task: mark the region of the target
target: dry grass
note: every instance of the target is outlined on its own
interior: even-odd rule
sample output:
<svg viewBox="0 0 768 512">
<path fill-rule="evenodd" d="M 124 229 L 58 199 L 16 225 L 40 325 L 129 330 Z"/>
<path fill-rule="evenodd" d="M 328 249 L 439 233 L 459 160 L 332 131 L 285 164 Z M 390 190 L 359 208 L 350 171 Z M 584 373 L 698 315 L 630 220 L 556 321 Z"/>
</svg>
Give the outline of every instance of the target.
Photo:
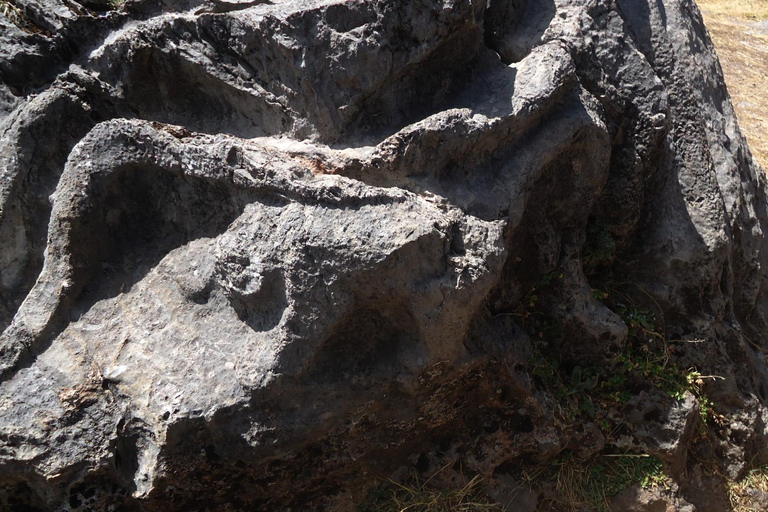
<svg viewBox="0 0 768 512">
<path fill-rule="evenodd" d="M 698 0 L 708 29 L 711 34 L 722 65 L 728 87 L 740 125 L 747 138 L 756 160 L 761 163 L 764 169 L 768 169 L 768 81 L 768 0 Z"/>
<path fill-rule="evenodd" d="M 17 6 L 14 0 L 0 0 L 0 16 L 4 17 L 13 24 L 25 32 L 32 34 L 42 34 L 50 38 L 51 33 L 39 26 L 35 24 L 33 20 L 28 17 L 24 10 Z"/>
<path fill-rule="evenodd" d="M 646 489 L 667 486 L 668 481 L 660 459 L 646 455 L 620 454 L 598 455 L 588 460 L 575 459 L 570 453 L 565 453 L 549 465 L 524 471 L 521 480 L 531 487 L 548 483 L 554 488 L 557 497 L 549 497 L 544 505 L 548 510 L 571 511 L 593 510 L 599 512 L 610 512 L 612 498 L 634 484 L 638 484 Z"/>
<path fill-rule="evenodd" d="M 768 19 L 768 0 L 698 0 L 698 4 L 702 10 L 707 10 L 712 16 L 726 16 L 754 20 Z"/>
<path fill-rule="evenodd" d="M 26 17 L 21 9 L 20 9 L 14 4 L 6 0 L 0 0 L 0 15 L 4 16 L 11 22 L 21 27 L 25 21 Z"/>
<path fill-rule="evenodd" d="M 765 512 L 768 508 L 766 501 L 768 498 L 768 466 L 751 470 L 742 481 L 730 484 L 729 489 L 729 496 L 734 512 Z"/>
<path fill-rule="evenodd" d="M 401 483 L 390 480 L 383 481 L 384 485 L 374 489 L 367 502 L 357 509 L 361 512 L 505 512 L 502 507 L 488 498 L 483 492 L 482 477 L 476 476 L 457 488 L 448 489 L 438 486 L 433 486 L 430 480 L 443 470 L 439 471 L 423 482 L 415 471 L 411 473 L 410 477 L 406 482 Z"/>
</svg>

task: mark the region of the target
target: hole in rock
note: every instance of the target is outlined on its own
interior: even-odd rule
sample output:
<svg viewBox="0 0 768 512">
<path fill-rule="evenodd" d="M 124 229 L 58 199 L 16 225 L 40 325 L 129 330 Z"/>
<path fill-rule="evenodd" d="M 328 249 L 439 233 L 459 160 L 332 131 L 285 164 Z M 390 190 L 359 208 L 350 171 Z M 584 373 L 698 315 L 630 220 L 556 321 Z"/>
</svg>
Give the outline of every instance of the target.
<svg viewBox="0 0 768 512">
<path fill-rule="evenodd" d="M 260 276 L 261 281 L 260 286 L 254 291 L 250 293 L 233 293 L 229 298 L 231 304 L 240 320 L 257 332 L 269 331 L 278 325 L 284 312 L 288 305 L 284 280 L 282 272 L 276 268 Z"/>
</svg>

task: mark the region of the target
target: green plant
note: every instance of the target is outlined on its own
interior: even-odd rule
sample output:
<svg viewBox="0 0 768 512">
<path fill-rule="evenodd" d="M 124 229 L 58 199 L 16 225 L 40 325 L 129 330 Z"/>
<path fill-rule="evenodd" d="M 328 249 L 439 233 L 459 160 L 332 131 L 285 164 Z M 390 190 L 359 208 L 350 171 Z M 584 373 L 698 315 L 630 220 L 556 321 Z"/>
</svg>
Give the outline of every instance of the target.
<svg viewBox="0 0 768 512">
<path fill-rule="evenodd" d="M 548 288 L 557 280 L 563 278 L 563 274 L 558 271 L 553 271 L 540 277 L 534 285 L 522 298 L 515 313 L 501 313 L 514 317 L 519 326 L 531 337 L 541 339 L 554 339 L 560 337 L 563 331 L 563 325 L 558 321 L 539 310 L 539 294 Z"/>
<path fill-rule="evenodd" d="M 625 403 L 631 398 L 632 394 L 627 387 L 628 378 L 626 372 L 615 372 L 604 379 L 599 385 L 598 392 L 604 399 L 619 403 Z"/>
<path fill-rule="evenodd" d="M 580 366 L 576 366 L 571 373 L 569 394 L 573 394 L 588 391 L 593 389 L 596 387 L 599 375 L 593 371 L 594 372 L 583 371 Z"/>
<path fill-rule="evenodd" d="M 630 375 L 643 378 L 651 385 L 663 391 L 675 399 L 682 399 L 686 392 L 691 392 L 701 399 L 703 395 L 702 386 L 698 385 L 700 373 L 694 368 L 682 368 L 673 362 L 671 345 L 666 339 L 663 322 L 659 322 L 653 310 L 640 304 L 632 295 L 639 292 L 644 299 L 658 306 L 650 295 L 639 284 L 628 282 L 618 283 L 610 279 L 602 281 L 599 287 L 593 289 L 594 296 L 600 300 L 620 317 L 627 327 L 627 341 L 621 352 L 615 356 L 614 361 L 619 367 L 614 369 L 601 384 L 601 390 L 614 395 L 618 402 L 627 397 L 621 393 Z"/>
<path fill-rule="evenodd" d="M 539 278 L 535 284 L 526 294 L 521 301 L 521 305 L 524 310 L 530 311 L 536 308 L 539 298 L 538 293 L 550 287 L 555 280 L 563 278 L 563 274 L 557 271 L 553 271 L 546 274 Z"/>
<path fill-rule="evenodd" d="M 684 370 L 670 363 L 668 350 L 664 347 L 655 350 L 645 346 L 638 348 L 629 346 L 625 351 L 616 356 L 615 360 L 625 372 L 625 377 L 632 373 L 642 377 L 651 385 L 663 391 L 675 399 L 682 399 L 685 392 L 692 390 L 687 374 Z"/>
<path fill-rule="evenodd" d="M 646 303 L 652 304 L 660 311 L 652 296 L 635 282 L 615 282 L 612 272 L 603 271 L 617 260 L 616 245 L 610 225 L 594 217 L 590 217 L 586 229 L 586 239 L 582 254 L 582 266 L 592 286 L 593 295 L 621 318 L 627 327 L 627 340 L 621 350 L 601 372 L 596 392 L 602 399 L 622 403 L 627 401 L 632 395 L 627 387 L 632 383 L 636 384 L 643 380 L 677 399 L 682 398 L 685 392 L 693 389 L 685 371 L 672 362 L 671 349 L 665 338 L 664 321 L 659 322 L 654 311 L 637 300 L 638 295 Z"/>
<path fill-rule="evenodd" d="M 700 406 L 700 419 L 699 434 L 705 438 L 707 422 L 713 417 L 712 406 L 703 391 L 703 378 L 715 378 L 701 375 L 696 368 L 684 368 L 674 364 L 671 357 L 672 348 L 659 331 L 653 311 L 631 302 L 629 306 L 612 304 L 628 326 L 629 333 L 627 342 L 619 353 L 614 356 L 608 364 L 597 366 L 576 366 L 570 369 L 554 358 L 544 356 L 541 347 L 536 348 L 530 362 L 531 372 L 540 388 L 554 398 L 559 405 L 559 410 L 566 421 L 581 417 L 602 422 L 616 406 L 627 402 L 642 388 L 648 386 L 655 387 L 677 400 L 682 400 L 686 393 L 691 393 L 698 399 Z M 541 328 L 540 324 L 532 322 L 529 327 Z M 610 425 L 603 430 L 611 431 Z"/>
<path fill-rule="evenodd" d="M 683 400 L 687 392 L 693 394 L 699 402 L 699 435 L 705 438 L 708 423 L 716 414 L 712 408 L 712 403 L 705 394 L 703 388 L 703 378 L 721 378 L 716 376 L 703 376 L 695 367 L 685 368 L 674 363 L 671 357 L 672 349 L 659 326 L 654 313 L 649 309 L 641 306 L 624 292 L 614 292 L 614 296 L 620 296 L 624 302 L 618 303 L 612 299 L 605 303 L 620 316 L 628 328 L 628 339 L 624 349 L 614 358 L 623 371 L 614 369 L 614 375 L 601 383 L 601 389 L 614 397 L 617 401 L 624 402 L 630 397 L 624 388 L 630 375 L 641 376 L 646 382 L 677 400 Z"/>
<path fill-rule="evenodd" d="M 628 306 L 623 303 L 616 303 L 614 307 L 615 312 L 619 315 L 628 327 L 628 338 L 636 340 L 650 342 L 657 340 L 663 339 L 663 335 L 657 331 L 657 323 L 655 315 L 650 309 L 642 307 L 635 303 L 630 303 Z"/>
<path fill-rule="evenodd" d="M 554 396 L 559 400 L 566 400 L 569 394 L 569 389 L 565 382 L 559 369 L 559 365 L 555 359 L 548 358 L 538 351 L 535 351 L 530 361 L 531 369 L 531 374 L 541 382 L 544 389 Z"/>
<path fill-rule="evenodd" d="M 713 411 L 712 408 L 713 404 L 705 395 L 700 398 L 700 415 L 699 413 L 701 423 L 706 424 L 710 418 Z"/>
<path fill-rule="evenodd" d="M 482 487 L 482 478 L 478 475 L 468 481 L 459 488 L 451 489 L 441 489 L 429 484 L 437 473 L 424 481 L 420 480 L 417 472 L 412 471 L 406 483 L 399 483 L 388 479 L 381 482 L 372 489 L 369 493 L 368 499 L 358 508 L 359 512 L 499 512 L 503 511 L 502 507 L 485 496 Z"/>
<path fill-rule="evenodd" d="M 555 359 L 545 357 L 540 351 L 536 351 L 530 361 L 531 374 L 536 378 L 544 391 L 555 398 L 565 416 L 570 420 L 582 414 L 594 420 L 598 414 L 598 408 L 593 397 L 602 372 L 596 367 L 585 367 L 577 366 L 573 368 L 569 374 L 561 369 L 559 364 Z"/>
</svg>

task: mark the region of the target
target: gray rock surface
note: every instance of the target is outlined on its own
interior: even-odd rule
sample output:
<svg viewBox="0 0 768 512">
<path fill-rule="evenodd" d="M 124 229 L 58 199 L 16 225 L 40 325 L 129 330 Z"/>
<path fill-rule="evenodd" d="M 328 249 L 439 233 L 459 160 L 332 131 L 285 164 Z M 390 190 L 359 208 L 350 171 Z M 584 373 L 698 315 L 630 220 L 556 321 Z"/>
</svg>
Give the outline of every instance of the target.
<svg viewBox="0 0 768 512">
<path fill-rule="evenodd" d="M 233 2 L 130 0 L 118 9 L 66 0 L 17 0 L 18 20 L 0 18 L 0 428 L 0 506 L 13 510 L 346 510 L 360 503 L 374 478 L 413 464 L 427 474 L 449 463 L 502 483 L 510 466 L 547 462 L 567 449 L 589 457 L 598 452 L 634 450 L 659 456 L 675 487 L 663 497 L 632 487 L 616 499 L 625 510 L 723 509 L 701 501 L 702 465 L 713 459 L 731 479 L 768 460 L 768 335 L 768 261 L 766 184 L 738 128 L 711 42 L 693 0 L 306 0 Z M 672 367 L 698 370 L 702 384 L 678 399 L 630 375 L 631 399 L 605 418 L 623 429 L 620 437 L 605 435 L 587 418 L 582 429 L 560 422 L 560 407 L 530 363 L 543 351 L 569 368 L 610 366 L 615 355 L 636 342 L 636 326 L 592 289 L 621 282 L 624 299 L 653 310 Z M 594 225 L 607 225 L 616 256 L 595 271 L 588 263 Z M 551 320 L 558 334 L 530 333 L 529 315 Z M 706 406 L 715 410 L 704 438 L 698 431 Z M 589 386 L 573 379 L 570 393 L 578 398 Z"/>
</svg>

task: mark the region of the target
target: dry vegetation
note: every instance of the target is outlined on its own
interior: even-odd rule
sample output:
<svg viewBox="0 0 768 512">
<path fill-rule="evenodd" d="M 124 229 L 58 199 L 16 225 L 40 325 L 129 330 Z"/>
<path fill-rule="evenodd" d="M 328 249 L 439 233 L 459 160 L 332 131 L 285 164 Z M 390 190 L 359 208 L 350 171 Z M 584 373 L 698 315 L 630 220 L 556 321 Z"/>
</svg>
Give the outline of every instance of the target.
<svg viewBox="0 0 768 512">
<path fill-rule="evenodd" d="M 733 483 L 729 486 L 729 495 L 732 507 L 734 512 L 764 512 L 768 506 L 768 467 L 763 467 L 751 470 L 742 481 Z"/>
<path fill-rule="evenodd" d="M 698 4 L 701 9 L 717 50 L 740 125 L 748 140 L 753 153 L 764 169 L 768 169 L 768 92 L 768 0 L 698 0 Z"/>
<path fill-rule="evenodd" d="M 697 0 L 717 50 L 740 125 L 748 140 L 754 155 L 764 168 L 768 170 L 768 86 L 768 0 Z M 756 512 L 766 510 L 768 499 L 768 467 L 761 467 L 749 472 L 743 480 L 730 483 L 729 494 L 734 512 Z"/>
<path fill-rule="evenodd" d="M 25 28 L 25 23 L 26 17 L 21 9 L 14 4 L 7 0 L 0 0 L 0 14 L 21 28 Z"/>
<path fill-rule="evenodd" d="M 358 512 L 505 512 L 502 507 L 484 495 L 482 478 L 477 476 L 452 489 L 431 485 L 431 480 L 443 470 L 439 471 L 423 482 L 416 471 L 412 471 L 404 483 L 387 480 L 380 485 L 372 489 L 368 501 L 358 508 Z"/>
<path fill-rule="evenodd" d="M 698 0 L 698 4 L 702 10 L 706 10 L 712 16 L 725 16 L 755 20 L 760 20 L 768 18 L 768 0 Z"/>
</svg>

